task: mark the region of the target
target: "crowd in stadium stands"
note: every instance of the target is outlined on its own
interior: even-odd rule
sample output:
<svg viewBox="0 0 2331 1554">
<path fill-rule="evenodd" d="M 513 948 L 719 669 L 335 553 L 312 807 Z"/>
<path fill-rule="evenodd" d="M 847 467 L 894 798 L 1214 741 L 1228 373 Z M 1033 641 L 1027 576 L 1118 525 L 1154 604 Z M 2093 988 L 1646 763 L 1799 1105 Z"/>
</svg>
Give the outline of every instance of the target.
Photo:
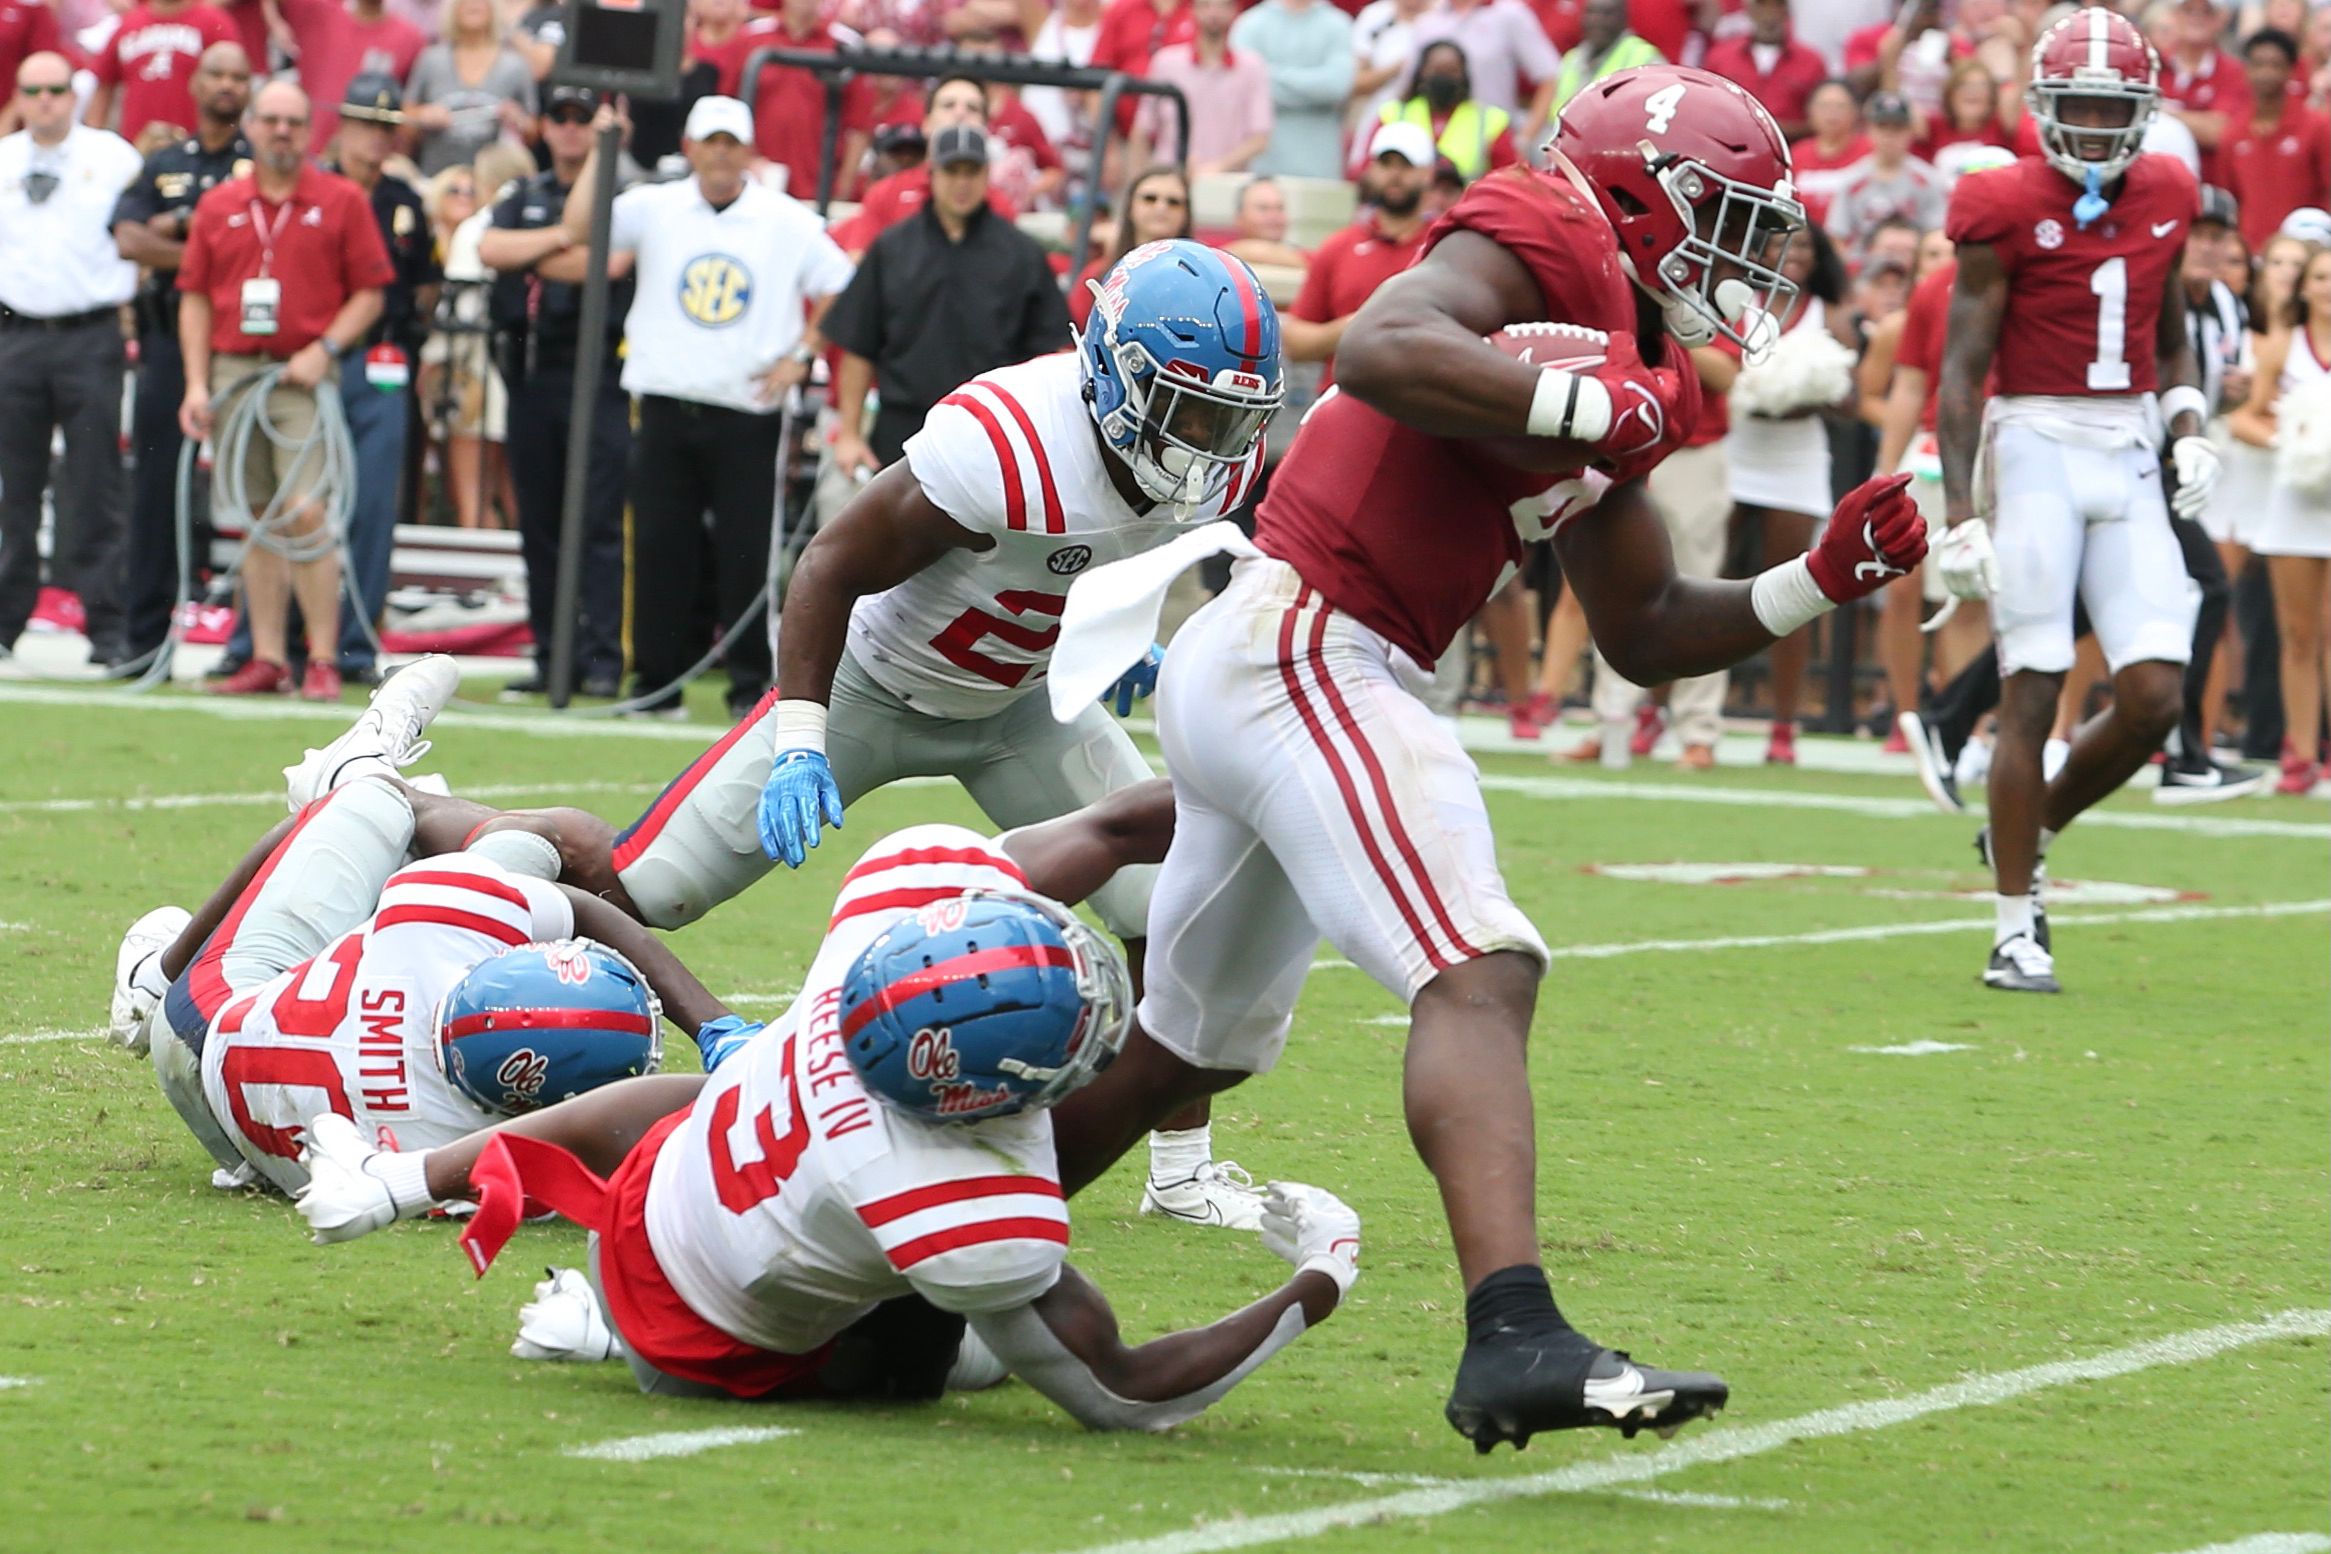
<svg viewBox="0 0 2331 1554">
<path fill-rule="evenodd" d="M 1794 327 L 1825 332 L 1855 365 L 1852 385 L 1824 404 L 1726 414 L 1738 359 L 1698 352 L 1709 410 L 1700 441 L 1666 477 L 1679 555 L 1710 572 L 1803 547 L 1831 498 L 1887 458 L 1931 460 L 1932 433 L 1888 422 L 1936 374 L 1927 327 L 1952 257 L 1940 230 L 1953 182 L 1989 161 L 2038 150 L 2022 90 L 2031 42 L 2060 6 L 2031 0 L 774 0 L 689 0 L 682 100 L 621 105 L 625 184 L 683 179 L 707 165 L 686 132 L 698 100 L 740 98 L 753 186 L 807 205 L 826 195 L 832 243 L 868 276 L 848 299 L 804 385 L 846 479 L 821 483 L 826 508 L 897 449 L 947 383 L 1066 338 L 1052 304 L 1016 301 L 987 328 L 933 328 L 934 297 L 981 295 L 1048 270 L 1081 328 L 1097 278 L 1140 241 L 1189 233 L 1249 260 L 1279 303 L 1300 385 L 1274 447 L 1325 382 L 1343 322 L 1419 249 L 1432 219 L 1472 180 L 1538 158 L 1553 116 L 1601 77 L 1651 61 L 1697 64 L 1746 86 L 1794 141 L 1798 190 L 1821 237 L 1796 254 L 1809 298 Z M 412 457 L 359 457 L 356 526 L 387 514 L 478 527 L 546 525 L 562 470 L 524 468 L 562 450 L 574 343 L 552 321 L 573 309 L 583 256 L 565 251 L 560 205 L 583 157 L 595 96 L 550 84 L 568 20 L 564 0 L 0 0 L 0 262 L 0 364 L 36 359 L 26 339 L 108 304 L 52 273 L 90 248 L 86 231 L 33 240 L 45 166 L 107 129 L 150 161 L 134 184 L 120 154 L 74 153 L 138 193 L 111 220 L 119 254 L 146 277 L 120 319 L 142 393 L 177 393 L 172 274 L 203 191 L 248 169 L 234 116 L 271 79 L 305 89 L 309 154 L 368 191 L 388 251 L 427 250 L 390 288 L 386 319 L 335 345 L 350 394 L 393 394 L 412 433 Z M 2274 392 L 2252 392 L 2253 363 L 2321 347 L 2326 323 L 2307 301 L 2331 221 L 2331 0 L 2123 0 L 2161 58 L 2162 107 L 2148 147 L 2182 160 L 2211 191 L 2189 260 L 2195 319 L 2218 308 L 2219 436 L 2240 460 L 2262 461 Z M 156 642 L 167 567 L 176 425 L 146 407 L 121 426 L 77 421 L 53 504 L 55 543 L 30 550 L 47 514 L 13 425 L 0 528 L 0 657 L 28 625 L 17 596 L 43 582 L 31 620 L 89 630 L 94 662 L 130 666 Z M 2213 710 L 2239 708 L 2244 752 L 2271 759 L 2288 733 L 2277 682 L 2295 640 L 2319 659 L 2324 627 L 2249 549 L 2240 513 L 2210 523 L 2237 582 Z M 1583 620 L 1544 564 L 1516 582 L 1477 623 L 1485 695 L 1523 738 L 1540 738 L 1589 661 Z M 1880 613 L 1876 710 L 1906 709 L 1983 646 L 1979 629 L 1919 638 L 1920 581 L 1907 579 Z M 1103 125 L 1090 92 L 984 81 L 982 67 L 1006 54 L 1127 73 L 1177 87 L 1187 120 L 1163 97 L 1127 95 Z M 762 56 L 866 46 L 955 50 L 933 78 L 856 74 L 833 100 L 821 75 Z M 618 512 L 596 519 L 587 689 L 617 689 Z M 1648 752 L 1664 714 L 1614 681 L 1593 694 L 1605 724 L 1574 756 Z M 1683 764 L 1710 765 L 1722 678 L 1675 693 Z M 1770 655 L 1771 759 L 1790 760 L 1803 643 Z M 65 423 L 31 368 L 0 368 L 0 416 Z M 616 398 L 594 454 L 599 505 L 636 449 Z M 62 55 L 77 102 L 69 135 L 45 109 Z M 528 326 L 554 344 L 555 365 L 519 365 Z M 689 640 L 710 643 L 719 591 L 708 584 Z M 513 391 L 543 388 L 518 451 Z M 337 667 L 368 676 L 370 647 L 349 633 Z M 554 552 L 537 532 L 526 551 L 537 596 Z M 352 123 L 390 126 L 377 146 L 342 143 Z M 267 673 L 223 682 L 240 690 L 297 684 Z M 380 610 L 378 580 L 365 579 L 354 608 Z M 74 377 L 125 373 L 79 354 Z M 921 220 L 928 234 L 885 246 L 884 234 Z"/>
</svg>

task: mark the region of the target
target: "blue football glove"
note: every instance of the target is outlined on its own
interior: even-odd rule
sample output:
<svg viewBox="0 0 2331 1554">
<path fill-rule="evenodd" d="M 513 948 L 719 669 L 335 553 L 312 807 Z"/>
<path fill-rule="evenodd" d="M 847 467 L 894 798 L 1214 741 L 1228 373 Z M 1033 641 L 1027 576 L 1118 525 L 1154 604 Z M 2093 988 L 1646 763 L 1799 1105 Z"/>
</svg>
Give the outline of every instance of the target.
<svg viewBox="0 0 2331 1554">
<path fill-rule="evenodd" d="M 707 1022 L 696 1034 L 704 1071 L 709 1075 L 765 1027 L 765 1022 L 750 1021 L 741 1015 L 728 1014 Z"/>
<path fill-rule="evenodd" d="M 1142 658 L 1102 694 L 1101 701 L 1106 706 L 1114 698 L 1114 711 L 1119 718 L 1129 716 L 1135 702 L 1151 695 L 1155 689 L 1165 649 L 1154 642 Z"/>
<path fill-rule="evenodd" d="M 822 752 L 798 748 L 780 752 L 765 784 L 758 808 L 758 829 L 762 847 L 767 857 L 798 869 L 805 860 L 807 849 L 818 846 L 824 824 L 839 828 L 843 823 L 843 802 L 826 756 Z"/>
</svg>

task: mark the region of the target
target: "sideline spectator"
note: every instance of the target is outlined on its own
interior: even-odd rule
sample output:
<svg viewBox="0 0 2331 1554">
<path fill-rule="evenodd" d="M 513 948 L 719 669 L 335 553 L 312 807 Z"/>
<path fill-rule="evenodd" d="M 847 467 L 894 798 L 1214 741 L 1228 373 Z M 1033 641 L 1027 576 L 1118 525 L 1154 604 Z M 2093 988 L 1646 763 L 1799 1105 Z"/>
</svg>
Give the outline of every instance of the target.
<svg viewBox="0 0 2331 1554">
<path fill-rule="evenodd" d="M 129 9 L 91 62 L 96 83 L 81 122 L 104 129 L 118 104 L 120 111 L 119 133 L 126 141 L 137 142 L 150 124 L 166 125 L 171 140 L 188 138 L 198 117 L 190 85 L 201 55 L 214 43 L 243 41 L 233 21 L 221 10 L 200 0 L 147 0 Z"/>
<path fill-rule="evenodd" d="M 1322 0 L 1264 0 L 1238 18 L 1231 30 L 1232 46 L 1259 54 L 1268 69 L 1273 117 L 1268 147 L 1253 161 L 1254 170 L 1270 174 L 1328 179 L 1339 178 L 1342 162 L 1342 110 L 1350 92 L 1355 67 L 1351 16 Z M 1497 4 L 1518 6 L 1518 0 L 1492 0 Z"/>
<path fill-rule="evenodd" d="M 382 73 L 403 84 L 430 40 L 410 21 L 387 9 L 383 0 L 273 0 L 292 41 L 301 86 L 311 95 L 315 120 L 309 147 L 311 155 L 324 155 L 339 124 L 338 106 L 359 74 Z"/>
<path fill-rule="evenodd" d="M 2218 152 L 2221 143 L 2252 117 L 2251 88 L 2241 63 L 2219 45 L 2224 24 L 2212 0 L 2177 0 L 2167 48 L 2162 48 L 2161 97 L 2162 116 L 2178 119 L 2192 134 L 2201 151 L 2202 181 L 2227 186 Z"/>
<path fill-rule="evenodd" d="M 1150 79 L 1178 87 L 1186 100 L 1191 130 L 1188 148 L 1178 144 L 1179 116 L 1164 97 L 1145 97 L 1137 117 L 1130 156 L 1135 166 L 1161 160 L 1187 165 L 1194 180 L 1247 170 L 1272 142 L 1274 81 L 1270 67 L 1259 53 L 1235 51 L 1230 44 L 1231 29 L 1239 14 L 1236 0 L 1192 0 L 1196 34 L 1190 43 L 1166 45 L 1153 58 Z"/>
<path fill-rule="evenodd" d="M 1355 15 L 1353 39 L 1355 67 L 1352 95 L 1354 106 L 1353 122 L 1364 145 L 1367 129 L 1379 122 L 1382 107 L 1398 101 L 1416 49 L 1413 37 L 1415 23 L 1429 10 L 1432 0 L 1371 0 Z M 1607 0 L 1623 7 L 1624 0 Z"/>
<path fill-rule="evenodd" d="M 837 377 L 832 460 L 847 473 L 870 472 L 895 461 L 938 400 L 980 373 L 1067 348 L 1072 341 L 1061 293 L 1041 246 L 987 206 L 988 148 L 977 126 L 959 125 L 940 130 L 932 150 L 933 196 L 920 212 L 876 238 L 825 319 L 824 333 L 844 353 Z M 879 409 L 868 437 L 861 432 L 868 387 L 879 390 Z"/>
<path fill-rule="evenodd" d="M 1548 107 L 1555 114 L 1586 85 L 1623 70 L 1664 61 L 1660 51 L 1629 28 L 1627 0 L 1587 0 L 1578 14 L 1577 42 L 1562 55 Z"/>
<path fill-rule="evenodd" d="M 1519 159 L 1507 111 L 1474 100 L 1467 57 L 1461 45 L 1446 40 L 1429 44 L 1420 52 L 1405 100 L 1380 110 L 1382 123 L 1408 123 L 1423 131 L 1466 184 L 1488 172 L 1515 164 Z"/>
<path fill-rule="evenodd" d="M 1250 180 L 1239 189 L 1234 218 L 1235 238 L 1218 246 L 1252 266 L 1273 266 L 1305 270 L 1310 257 L 1300 248 L 1288 242 L 1289 219 L 1283 192 L 1274 179 L 1264 175 Z"/>
<path fill-rule="evenodd" d="M 56 578 L 79 596 L 85 612 L 89 662 L 110 669 L 128 660 L 122 593 L 124 510 L 119 424 L 125 359 L 119 312 L 138 286 L 136 266 L 120 256 L 110 229 L 116 203 L 140 173 L 140 158 L 122 137 L 73 122 L 72 64 L 60 53 L 30 54 L 17 69 L 15 93 L 22 129 L 0 139 L 0 659 L 11 653 L 39 595 L 40 569 L 37 540 L 49 478 L 52 434 L 62 430 L 65 452 L 57 509 Z"/>
<path fill-rule="evenodd" d="M 1196 33 L 1192 0 L 1109 0 L 1101 14 L 1098 34 L 1089 61 L 1093 68 L 1119 71 L 1135 77 L 1148 75 L 1156 52 L 1166 46 L 1190 42 Z M 1130 135 L 1138 104 L 1130 97 L 1119 102 L 1112 134 Z"/>
<path fill-rule="evenodd" d="M 985 131 L 990 147 L 990 187 L 1002 191 L 1008 207 L 1021 210 L 1058 209 L 1058 197 L 1068 178 L 1065 163 L 1038 120 L 1021 101 L 1017 89 L 1004 83 L 987 83 L 985 95 L 986 119 Z"/>
<path fill-rule="evenodd" d="M 931 168 L 925 160 L 905 170 L 879 179 L 866 190 L 858 213 L 835 227 L 831 235 L 847 254 L 861 254 L 881 232 L 912 214 L 930 197 Z M 984 83 L 967 76 L 941 76 L 931 90 L 923 121 L 923 138 L 926 149 L 941 129 L 953 124 L 969 124 L 986 129 L 986 99 Z M 1008 220 L 1016 218 L 1017 210 L 991 186 L 988 197 L 992 209 Z"/>
<path fill-rule="evenodd" d="M 745 23 L 719 55 L 719 94 L 742 98 L 751 87 L 755 152 L 774 167 L 764 173 L 771 186 L 802 201 L 814 201 L 818 191 L 828 97 L 824 82 L 809 69 L 772 63 L 762 68 L 755 83 L 742 78 L 751 55 L 770 48 L 831 54 L 845 40 L 820 17 L 820 0 L 783 0 L 778 12 Z M 837 171 L 858 166 L 871 136 L 871 88 L 863 76 L 846 87 L 837 142 Z"/>
<path fill-rule="evenodd" d="M 527 143 L 535 137 L 536 86 L 528 62 L 504 41 L 497 30 L 492 0 L 450 0 L 445 37 L 421 52 L 406 86 L 405 137 L 425 178 L 450 167 L 474 162 L 480 149 L 505 136 Z"/>
<path fill-rule="evenodd" d="M 240 126 L 251 95 L 252 68 L 239 43 L 217 43 L 204 51 L 192 80 L 198 120 L 194 137 L 155 152 L 115 208 L 111 227 L 121 257 L 142 267 L 150 277 L 136 299 L 138 371 L 131 426 L 134 472 L 125 582 L 126 645 L 132 657 L 157 649 L 165 639 L 180 586 L 176 478 L 183 440 L 176 418 L 186 382 L 178 335 L 177 273 L 194 208 L 202 196 L 253 158 Z"/>
<path fill-rule="evenodd" d="M 1941 0 L 1909 0 L 1891 20 L 1867 27 L 1847 38 L 1845 50 L 1846 77 L 1857 89 L 1865 94 L 1880 90 L 1895 92 L 1927 114 L 1940 111 L 1951 61 L 1973 52 L 1973 44 L 1945 25 Z"/>
<path fill-rule="evenodd" d="M 1073 323 L 1080 330 L 1085 327 L 1093 305 L 1092 283 L 1098 281 L 1118 260 L 1140 244 L 1192 235 L 1192 213 L 1188 182 L 1177 167 L 1161 164 L 1144 169 L 1126 185 L 1113 221 L 1113 239 L 1106 253 L 1087 264 L 1077 275 L 1069 290 L 1067 305 Z"/>
<path fill-rule="evenodd" d="M 611 213 L 610 252 L 635 256 L 635 297 L 627 319 L 623 386 L 639 400 L 631 486 L 634 690 L 658 696 L 649 712 L 685 716 L 675 683 L 699 654 L 690 631 L 699 590 L 710 572 L 721 629 L 739 621 L 765 584 L 784 405 L 822 349 L 818 328 L 829 302 L 848 283 L 853 267 L 810 209 L 750 178 L 751 112 L 737 99 L 714 95 L 700 100 L 690 112 L 683 144 L 694 175 L 686 180 L 635 187 L 618 196 Z M 747 628 L 726 643 L 730 713 L 741 717 L 769 689 L 769 634 Z M 587 159 L 566 200 L 562 226 L 577 248 L 588 243 L 594 171 Z M 601 106 L 596 123 L 615 124 L 612 106 Z"/>
<path fill-rule="evenodd" d="M 1910 106 L 1899 93 L 1879 92 L 1864 105 L 1871 153 L 1844 173 L 1831 202 L 1825 229 L 1850 253 L 1861 256 L 1877 226 L 1889 220 L 1907 221 L 1919 233 L 1941 226 L 1948 200 L 1943 181 L 1932 166 L 1910 154 L 1912 135 Z"/>
<path fill-rule="evenodd" d="M 1417 124 L 1397 122 L 1377 126 L 1369 145 L 1374 202 L 1350 225 L 1329 236 L 1313 256 L 1297 299 L 1281 316 L 1283 348 L 1288 360 L 1323 362 L 1321 392 L 1333 382 L 1333 355 L 1353 314 L 1382 283 L 1408 266 L 1421 248 L 1429 219 L 1422 208 L 1436 160 L 1430 134 Z"/>
<path fill-rule="evenodd" d="M 266 392 L 265 413 L 290 447 L 255 436 L 244 478 L 254 514 L 265 510 L 294 469 L 296 446 L 314 431 L 318 409 L 313 392 L 382 315 L 383 289 L 396 278 L 365 196 L 352 182 L 309 165 L 303 153 L 310 128 L 309 100 L 297 87 L 278 81 L 259 90 L 250 113 L 255 160 L 251 173 L 219 184 L 199 202 L 180 269 L 180 337 L 188 380 L 179 420 L 186 437 L 210 435 L 213 403 L 242 379 L 280 365 L 283 377 Z M 246 549 L 242 575 L 253 640 L 253 658 L 211 688 L 221 695 L 280 693 L 290 688 L 287 620 L 295 591 L 306 623 L 308 659 L 299 694 L 313 700 L 337 700 L 340 569 L 336 549 L 298 561 L 264 544 Z M 285 537 L 294 543 L 328 540 L 327 521 L 311 491 L 300 490 L 284 505 Z"/>
<path fill-rule="evenodd" d="M 2331 196 L 2331 120 L 2289 92 L 2299 58 L 2297 41 L 2287 33 L 2264 29 L 2248 38 L 2242 51 L 2253 103 L 2251 114 L 2231 126 L 2219 152 L 2228 190 L 2238 200 L 2243 236 L 2255 247 L 2268 241 L 2291 211 Z"/>
<path fill-rule="evenodd" d="M 1946 180 L 1955 181 L 1970 157 L 1981 158 L 1986 151 L 2011 147 L 1999 84 L 1982 62 L 1969 57 L 1952 66 L 1941 112 L 1929 119 L 1913 150 L 1917 157 L 1932 164 Z"/>
<path fill-rule="evenodd" d="M 844 0 L 833 19 L 861 36 L 871 48 L 905 47 L 936 48 L 944 43 L 939 24 L 940 4 L 935 0 Z"/>
<path fill-rule="evenodd" d="M 1751 30 L 1746 35 L 1723 39 L 1710 46 L 1702 64 L 1711 72 L 1735 81 L 1757 99 L 1775 119 L 1785 139 L 1794 140 L 1808 133 L 1808 98 L 1828 77 L 1828 66 L 1816 50 L 1796 39 L 1791 30 L 1788 0 L 1748 0 L 1747 9 Z"/>
<path fill-rule="evenodd" d="M 1823 224 L 1835 193 L 1847 171 L 1869 154 L 1869 140 L 1861 130 L 1859 105 L 1844 82 L 1832 79 L 1815 88 L 1806 101 L 1810 134 L 1792 144 L 1791 151 L 1796 190 L 1811 223 Z"/>
<path fill-rule="evenodd" d="M 1520 0 L 1442 0 L 1415 24 L 1414 39 L 1420 51 L 1436 41 L 1452 41 L 1461 46 L 1467 66 L 1471 97 L 1522 121 L 1524 141 L 1535 145 L 1545 125 L 1559 67 L 1559 58 L 1533 12 Z M 1537 82 L 1535 94 L 1524 113 L 1523 81 Z"/>
<path fill-rule="evenodd" d="M 509 390 L 508 445 L 536 658 L 534 671 L 504 688 L 513 697 L 543 693 L 553 629 L 566 466 L 575 424 L 572 417 L 587 246 L 571 241 L 562 222 L 565 204 L 590 154 L 599 95 L 588 88 L 560 84 L 549 92 L 542 134 L 552 165 L 512 188 L 495 204 L 477 250 L 480 261 L 495 275 L 490 302 L 498 363 Z M 608 322 L 600 350 L 599 391 L 583 433 L 589 437 L 574 655 L 576 687 L 585 696 L 612 697 L 619 693 L 623 668 L 624 506 L 632 443 L 629 403 L 620 382 L 623 323 L 633 303 L 630 254 L 611 254 Z"/>
<path fill-rule="evenodd" d="M 0 105 L 0 135 L 11 134 L 21 127 L 19 108 L 12 89 L 20 66 L 31 55 L 43 52 L 65 53 L 57 16 L 49 0 L 0 0 L 0 81 L 11 84 L 9 100 Z"/>
<path fill-rule="evenodd" d="M 1081 181 L 1093 150 L 1092 111 L 1083 94 L 1052 87 L 1026 87 L 1020 97 L 1072 170 L 1072 184 Z M 1029 44 L 1032 58 L 1082 67 L 1090 62 L 1100 35 L 1102 10 L 1100 0 L 1067 0 L 1050 10 Z"/>
</svg>

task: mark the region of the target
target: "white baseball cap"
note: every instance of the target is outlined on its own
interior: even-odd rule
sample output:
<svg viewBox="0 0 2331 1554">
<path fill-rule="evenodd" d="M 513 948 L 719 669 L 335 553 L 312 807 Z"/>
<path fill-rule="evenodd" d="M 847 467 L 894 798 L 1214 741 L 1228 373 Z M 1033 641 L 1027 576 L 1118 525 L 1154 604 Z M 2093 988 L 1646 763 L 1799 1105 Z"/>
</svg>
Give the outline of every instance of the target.
<svg viewBox="0 0 2331 1554">
<path fill-rule="evenodd" d="M 2331 212 L 2319 207 L 2299 207 L 2286 216 L 2279 229 L 2279 235 L 2296 238 L 2306 242 L 2331 247 Z"/>
<path fill-rule="evenodd" d="M 1400 155 L 1413 166 L 1430 169 L 1438 158 L 1434 143 L 1427 129 L 1412 122 L 1397 120 L 1381 123 L 1370 142 L 1368 158 L 1372 161 L 1387 154 Z"/>
<path fill-rule="evenodd" d="M 684 136 L 691 141 L 703 141 L 719 134 L 727 134 L 749 148 L 754 142 L 754 126 L 750 109 L 737 98 L 723 96 L 706 96 L 698 100 L 691 108 L 685 123 Z"/>
</svg>

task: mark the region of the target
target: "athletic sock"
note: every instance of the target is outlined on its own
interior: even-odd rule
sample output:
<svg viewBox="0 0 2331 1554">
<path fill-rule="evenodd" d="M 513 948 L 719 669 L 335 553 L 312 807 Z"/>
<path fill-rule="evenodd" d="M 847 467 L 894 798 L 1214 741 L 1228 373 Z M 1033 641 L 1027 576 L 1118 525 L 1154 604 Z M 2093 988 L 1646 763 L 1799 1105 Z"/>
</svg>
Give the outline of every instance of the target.
<svg viewBox="0 0 2331 1554">
<path fill-rule="evenodd" d="M 2034 932 L 2034 918 L 2031 899 L 2028 893 L 1995 895 L 1995 946 L 2017 935 L 2032 937 Z"/>
<path fill-rule="evenodd" d="M 1569 1325 L 1554 1303 L 1543 1268 L 1533 1265 L 1515 1265 L 1486 1276 L 1467 1297 L 1466 1310 L 1468 1343 L 1486 1342 L 1508 1332 L 1543 1338 L 1567 1335 L 1583 1345 L 1589 1342 Z"/>
<path fill-rule="evenodd" d="M 1162 1184 L 1180 1183 L 1195 1177 L 1201 1168 L 1212 1160 L 1210 1124 L 1202 1124 L 1194 1129 L 1175 1131 L 1158 1130 L 1150 1134 L 1150 1180 Z"/>
</svg>

